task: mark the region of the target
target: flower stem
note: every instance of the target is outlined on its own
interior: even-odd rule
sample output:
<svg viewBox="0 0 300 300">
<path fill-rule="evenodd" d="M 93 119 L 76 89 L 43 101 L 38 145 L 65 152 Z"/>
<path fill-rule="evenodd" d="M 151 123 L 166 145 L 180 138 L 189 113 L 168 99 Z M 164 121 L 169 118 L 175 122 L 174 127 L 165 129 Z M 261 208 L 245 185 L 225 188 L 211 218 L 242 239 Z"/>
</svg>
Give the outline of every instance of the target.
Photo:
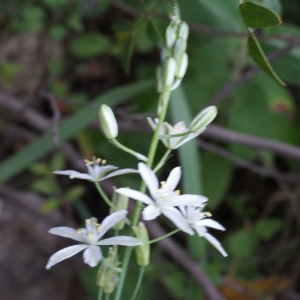
<svg viewBox="0 0 300 300">
<path fill-rule="evenodd" d="M 117 208 L 112 204 L 110 200 L 104 192 L 101 187 L 99 183 L 100 182 L 95 181 L 95 185 L 97 189 L 101 196 L 110 208 L 111 208 L 115 211 L 117 211 Z"/>
<path fill-rule="evenodd" d="M 157 238 L 150 241 L 149 240 L 149 244 L 151 244 L 157 242 L 166 238 L 180 231 L 180 229 L 176 228 L 178 229 L 176 229 L 171 232 L 169 232 L 169 233 Z"/>
<path fill-rule="evenodd" d="M 159 162 L 155 167 L 155 168 L 152 170 L 156 173 L 165 163 L 168 158 L 169 154 L 171 153 L 172 149 L 168 149 L 162 158 Z"/>
<path fill-rule="evenodd" d="M 103 288 L 101 287 L 99 287 L 98 296 L 97 300 L 98 298 L 98 300 L 102 300 L 103 292 Z"/>
<path fill-rule="evenodd" d="M 142 281 L 144 274 L 145 268 L 143 265 L 140 269 L 138 280 L 136 286 L 132 297 L 131 300 L 135 300 L 136 297 L 139 291 Z"/>
<path fill-rule="evenodd" d="M 105 296 L 105 300 L 109 300 L 110 297 L 110 293 L 106 293 Z"/>
</svg>

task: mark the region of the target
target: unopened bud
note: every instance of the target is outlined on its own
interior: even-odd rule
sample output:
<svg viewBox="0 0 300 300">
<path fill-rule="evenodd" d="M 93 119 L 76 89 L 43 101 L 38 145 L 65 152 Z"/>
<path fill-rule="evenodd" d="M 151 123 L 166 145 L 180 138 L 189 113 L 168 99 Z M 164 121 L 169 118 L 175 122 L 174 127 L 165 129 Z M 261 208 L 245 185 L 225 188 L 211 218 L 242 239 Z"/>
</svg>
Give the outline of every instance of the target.
<svg viewBox="0 0 300 300">
<path fill-rule="evenodd" d="M 108 106 L 104 104 L 100 106 L 99 113 L 99 119 L 102 130 L 107 139 L 113 139 L 117 137 L 118 135 L 118 127 L 116 119 L 114 114 L 111 108 Z"/>
<path fill-rule="evenodd" d="M 194 118 L 189 127 L 189 128 L 191 132 L 195 132 L 199 130 L 203 129 L 209 124 L 213 121 L 217 114 L 217 107 L 215 106 L 209 106 L 203 110 Z"/>
<path fill-rule="evenodd" d="M 172 48 L 175 42 L 177 37 L 176 32 L 176 27 L 174 22 L 171 22 L 167 28 L 166 31 L 166 45 L 168 48 Z"/>
<path fill-rule="evenodd" d="M 188 57 L 187 53 L 183 53 L 183 54 L 182 58 L 180 62 L 178 60 L 177 64 L 176 77 L 179 78 L 183 78 L 186 72 L 188 64 Z"/>
<path fill-rule="evenodd" d="M 139 222 L 138 226 L 133 226 L 132 228 L 136 236 L 143 244 L 135 247 L 137 261 L 138 265 L 143 266 L 147 266 L 149 263 L 150 255 L 150 251 L 149 236 L 146 228 L 144 223 L 140 222 Z"/>
<path fill-rule="evenodd" d="M 124 195 L 118 193 L 114 190 L 112 199 L 112 203 L 118 211 L 121 210 L 127 210 L 128 206 L 128 197 Z M 121 220 L 112 228 L 116 230 L 121 230 L 124 228 L 125 222 L 124 220 Z M 110 213 L 111 213 L 115 212 L 111 210 Z"/>
<path fill-rule="evenodd" d="M 182 39 L 183 38 L 178 38 L 175 45 L 174 50 L 173 57 L 175 58 L 176 62 L 178 62 L 180 63 L 182 59 L 184 53 L 186 52 L 187 44 L 186 40 Z"/>
<path fill-rule="evenodd" d="M 169 49 L 165 47 L 164 46 L 161 50 L 160 54 L 161 62 L 164 62 L 167 58 L 172 57 L 172 51 Z"/>
<path fill-rule="evenodd" d="M 172 86 L 174 80 L 176 68 L 176 61 L 172 58 L 167 58 L 163 64 L 163 89 L 168 86 Z"/>
<path fill-rule="evenodd" d="M 178 37 L 183 38 L 181 39 L 187 40 L 189 33 L 189 25 L 188 27 L 187 23 L 183 22 L 181 22 L 178 29 Z"/>
<path fill-rule="evenodd" d="M 163 91 L 163 76 L 162 69 L 161 67 L 157 67 L 156 72 L 156 89 L 158 93 L 162 93 Z"/>
</svg>

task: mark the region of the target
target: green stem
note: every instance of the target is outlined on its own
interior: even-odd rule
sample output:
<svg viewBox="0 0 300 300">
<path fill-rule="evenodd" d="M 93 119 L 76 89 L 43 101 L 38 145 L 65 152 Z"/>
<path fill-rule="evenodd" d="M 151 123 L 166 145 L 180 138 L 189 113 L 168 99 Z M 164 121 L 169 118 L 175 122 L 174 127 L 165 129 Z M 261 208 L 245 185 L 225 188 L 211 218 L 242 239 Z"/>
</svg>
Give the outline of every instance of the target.
<svg viewBox="0 0 300 300">
<path fill-rule="evenodd" d="M 157 238 L 150 241 L 149 240 L 149 244 L 151 244 L 157 242 L 166 238 L 180 231 L 180 229 L 176 228 L 178 229 L 176 229 L 169 233 Z"/>
<path fill-rule="evenodd" d="M 136 297 L 139 291 L 142 281 L 144 274 L 145 268 L 143 265 L 140 269 L 138 280 L 136 286 L 132 297 L 131 300 L 135 300 Z"/>
<path fill-rule="evenodd" d="M 99 287 L 98 296 L 97 300 L 98 298 L 98 300 L 102 300 L 103 292 L 103 288 L 101 287 Z"/>
<path fill-rule="evenodd" d="M 150 146 L 148 154 L 148 159 L 147 164 L 150 168 L 152 167 L 155 154 L 159 140 L 159 132 L 166 115 L 167 110 L 170 98 L 171 88 L 168 88 L 165 92 L 160 94 L 159 100 L 158 102 L 161 107 L 161 111 L 159 117 L 159 121 L 153 135 Z M 123 271 L 120 277 L 119 283 L 117 289 L 116 294 L 114 300 L 120 300 L 126 276 L 132 249 L 131 247 L 127 247 L 125 251 L 124 258 L 123 257 L 122 267 Z M 142 207 L 142 203 L 138 202 L 137 201 L 131 224 L 131 226 L 135 226 L 138 222 L 140 214 Z M 145 192 L 146 186 L 144 182 L 142 182 L 140 188 L 140 192 Z"/>
<path fill-rule="evenodd" d="M 152 170 L 156 173 L 165 163 L 168 158 L 169 154 L 171 153 L 172 149 L 168 149 L 162 158 L 159 162 L 155 167 L 155 168 Z"/>
<path fill-rule="evenodd" d="M 105 296 L 105 300 L 109 300 L 111 294 L 110 293 L 106 293 Z"/>
<path fill-rule="evenodd" d="M 101 187 L 99 183 L 100 182 L 95 181 L 95 185 L 99 193 L 104 200 L 110 208 L 111 208 L 115 211 L 117 211 L 117 208 L 112 204 L 110 200 L 104 192 Z"/>
</svg>

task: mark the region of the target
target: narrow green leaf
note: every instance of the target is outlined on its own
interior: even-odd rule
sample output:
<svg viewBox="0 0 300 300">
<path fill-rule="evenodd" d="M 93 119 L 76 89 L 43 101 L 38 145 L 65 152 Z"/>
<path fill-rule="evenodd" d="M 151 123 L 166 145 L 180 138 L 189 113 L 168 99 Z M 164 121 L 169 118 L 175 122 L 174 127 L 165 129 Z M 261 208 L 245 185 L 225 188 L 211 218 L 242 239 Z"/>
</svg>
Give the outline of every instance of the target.
<svg viewBox="0 0 300 300">
<path fill-rule="evenodd" d="M 160 48 L 163 46 L 164 42 L 164 40 L 160 32 L 157 27 L 156 23 L 151 20 L 149 20 L 146 25 L 146 31 L 151 40 Z"/>
<path fill-rule="evenodd" d="M 248 39 L 248 49 L 249 53 L 252 58 L 260 68 L 262 70 L 272 78 L 277 81 L 284 86 L 286 86 L 286 84 L 281 80 L 272 67 L 267 58 L 257 39 L 253 33 L 250 33 L 250 35 Z"/>
<path fill-rule="evenodd" d="M 271 27 L 280 25 L 282 22 L 282 20 L 279 15 L 275 12 L 263 6 L 250 2 L 246 2 L 239 5 L 239 9 L 246 26 L 249 27 L 253 28 L 266 27 Z"/>
<path fill-rule="evenodd" d="M 134 33 L 131 33 L 126 42 L 124 46 L 123 55 L 123 67 L 126 73 L 128 73 L 130 69 L 130 67 L 132 56 L 133 51 L 135 42 L 135 37 Z"/>
<path fill-rule="evenodd" d="M 35 161 L 42 157 L 54 149 L 53 139 L 51 133 L 45 133 L 42 137 L 5 160 L 4 162 L 0 164 L 0 184 L 10 179 L 22 171 Z M 154 85 L 151 79 L 142 81 L 115 88 L 98 97 L 92 102 L 92 106 L 100 106 L 101 104 L 108 103 L 112 107 L 116 105 L 124 100 L 134 96 L 148 89 Z M 98 111 L 94 109 L 84 108 L 63 122 L 59 127 L 59 141 L 64 142 L 70 139 L 98 118 Z"/>
</svg>

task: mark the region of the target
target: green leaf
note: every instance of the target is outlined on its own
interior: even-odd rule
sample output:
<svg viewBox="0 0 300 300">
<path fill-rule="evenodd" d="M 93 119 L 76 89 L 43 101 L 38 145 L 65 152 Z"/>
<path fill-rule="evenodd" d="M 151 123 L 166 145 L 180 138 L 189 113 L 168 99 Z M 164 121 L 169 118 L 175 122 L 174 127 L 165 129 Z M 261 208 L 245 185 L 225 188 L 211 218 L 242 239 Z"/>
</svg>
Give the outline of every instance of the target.
<svg viewBox="0 0 300 300">
<path fill-rule="evenodd" d="M 130 21 L 121 19 L 121 20 L 116 21 L 113 26 L 113 29 L 119 31 L 123 31 L 132 32 L 134 29 L 134 24 L 131 22 Z"/>
<path fill-rule="evenodd" d="M 8 158 L 0 164 L 0 184 L 8 180 L 22 171 L 32 163 L 45 155 L 55 148 L 55 147 L 51 133 L 46 133 L 40 138 L 28 146 L 24 148 Z M 112 107 L 126 99 L 133 97 L 145 91 L 154 85 L 152 80 L 146 80 L 115 88 L 94 99 L 90 104 L 94 106 L 100 106 L 101 104 L 108 103 Z M 83 108 L 75 114 L 63 122 L 59 126 L 59 139 L 61 143 L 70 139 L 83 129 L 93 122 L 98 118 L 98 112 L 99 111 L 87 108 Z"/>
<path fill-rule="evenodd" d="M 108 48 L 110 44 L 110 39 L 105 36 L 101 34 L 94 32 L 92 32 L 79 37 L 72 42 L 70 48 L 71 53 L 78 58 L 83 59 L 90 59 L 95 57 L 105 52 Z"/>
<path fill-rule="evenodd" d="M 128 73 L 130 69 L 131 60 L 134 47 L 135 43 L 135 36 L 132 32 L 132 34 L 130 34 L 125 43 L 123 51 L 123 55 L 122 61 L 123 67 L 126 73 Z"/>
<path fill-rule="evenodd" d="M 58 198 L 49 198 L 40 208 L 40 213 L 45 215 L 56 209 L 60 206 L 61 202 Z"/>
<path fill-rule="evenodd" d="M 210 209 L 216 208 L 219 205 L 222 198 L 226 192 L 229 185 L 231 181 L 232 169 L 232 163 L 222 157 L 210 152 L 205 152 L 202 157 L 203 163 L 203 175 L 204 195 L 209 198 L 208 205 Z"/>
<path fill-rule="evenodd" d="M 51 163 L 51 167 L 52 171 L 63 170 L 65 167 L 66 162 L 65 155 L 63 153 L 59 152 L 52 157 Z"/>
<path fill-rule="evenodd" d="M 84 187 L 82 186 L 75 186 L 71 188 L 67 191 L 67 192 L 65 196 L 66 196 L 67 199 L 73 201 L 71 200 L 76 200 L 81 197 L 84 192 Z"/>
<path fill-rule="evenodd" d="M 231 252 L 232 253 L 237 256 L 241 258 L 245 258 L 250 256 L 254 254 L 256 247 L 256 241 L 253 236 L 249 233 L 245 231 L 241 230 L 239 230 L 232 234 L 231 235 L 229 239 L 229 245 L 228 247 Z"/>
<path fill-rule="evenodd" d="M 279 15 L 275 12 L 263 6 L 250 2 L 246 2 L 239 5 L 239 9 L 244 21 L 246 26 L 249 27 L 253 28 L 264 27 L 271 27 L 280 25 L 282 22 L 282 20 Z"/>
<path fill-rule="evenodd" d="M 282 220 L 274 218 L 271 218 L 263 220 L 257 222 L 255 225 L 253 234 L 259 239 L 263 241 L 268 241 L 281 229 L 282 225 Z"/>
<path fill-rule="evenodd" d="M 150 38 L 159 48 L 163 46 L 164 42 L 164 40 L 155 22 L 152 21 L 154 20 L 148 20 L 148 22 L 146 24 L 146 30 L 147 34 Z"/>
<path fill-rule="evenodd" d="M 56 191 L 56 187 L 52 180 L 46 179 L 38 179 L 40 180 L 36 180 L 31 186 L 32 189 L 40 193 L 44 194 L 49 195 L 55 192 Z"/>
<path fill-rule="evenodd" d="M 185 283 L 186 275 L 181 271 L 182 272 L 174 270 L 173 271 L 172 273 L 164 274 L 164 276 L 162 278 L 165 285 L 170 293 L 174 298 L 175 299 L 183 299 L 186 286 L 185 287 Z"/>
<path fill-rule="evenodd" d="M 248 49 L 249 53 L 252 58 L 260 68 L 262 70 L 272 78 L 277 81 L 284 86 L 286 86 L 286 84 L 281 80 L 272 67 L 267 58 L 259 43 L 257 39 L 253 33 L 252 32 L 248 39 Z"/>
<path fill-rule="evenodd" d="M 30 167 L 30 171 L 36 175 L 44 176 L 48 176 L 51 172 L 47 165 L 45 163 L 37 162 L 35 163 Z"/>
</svg>

